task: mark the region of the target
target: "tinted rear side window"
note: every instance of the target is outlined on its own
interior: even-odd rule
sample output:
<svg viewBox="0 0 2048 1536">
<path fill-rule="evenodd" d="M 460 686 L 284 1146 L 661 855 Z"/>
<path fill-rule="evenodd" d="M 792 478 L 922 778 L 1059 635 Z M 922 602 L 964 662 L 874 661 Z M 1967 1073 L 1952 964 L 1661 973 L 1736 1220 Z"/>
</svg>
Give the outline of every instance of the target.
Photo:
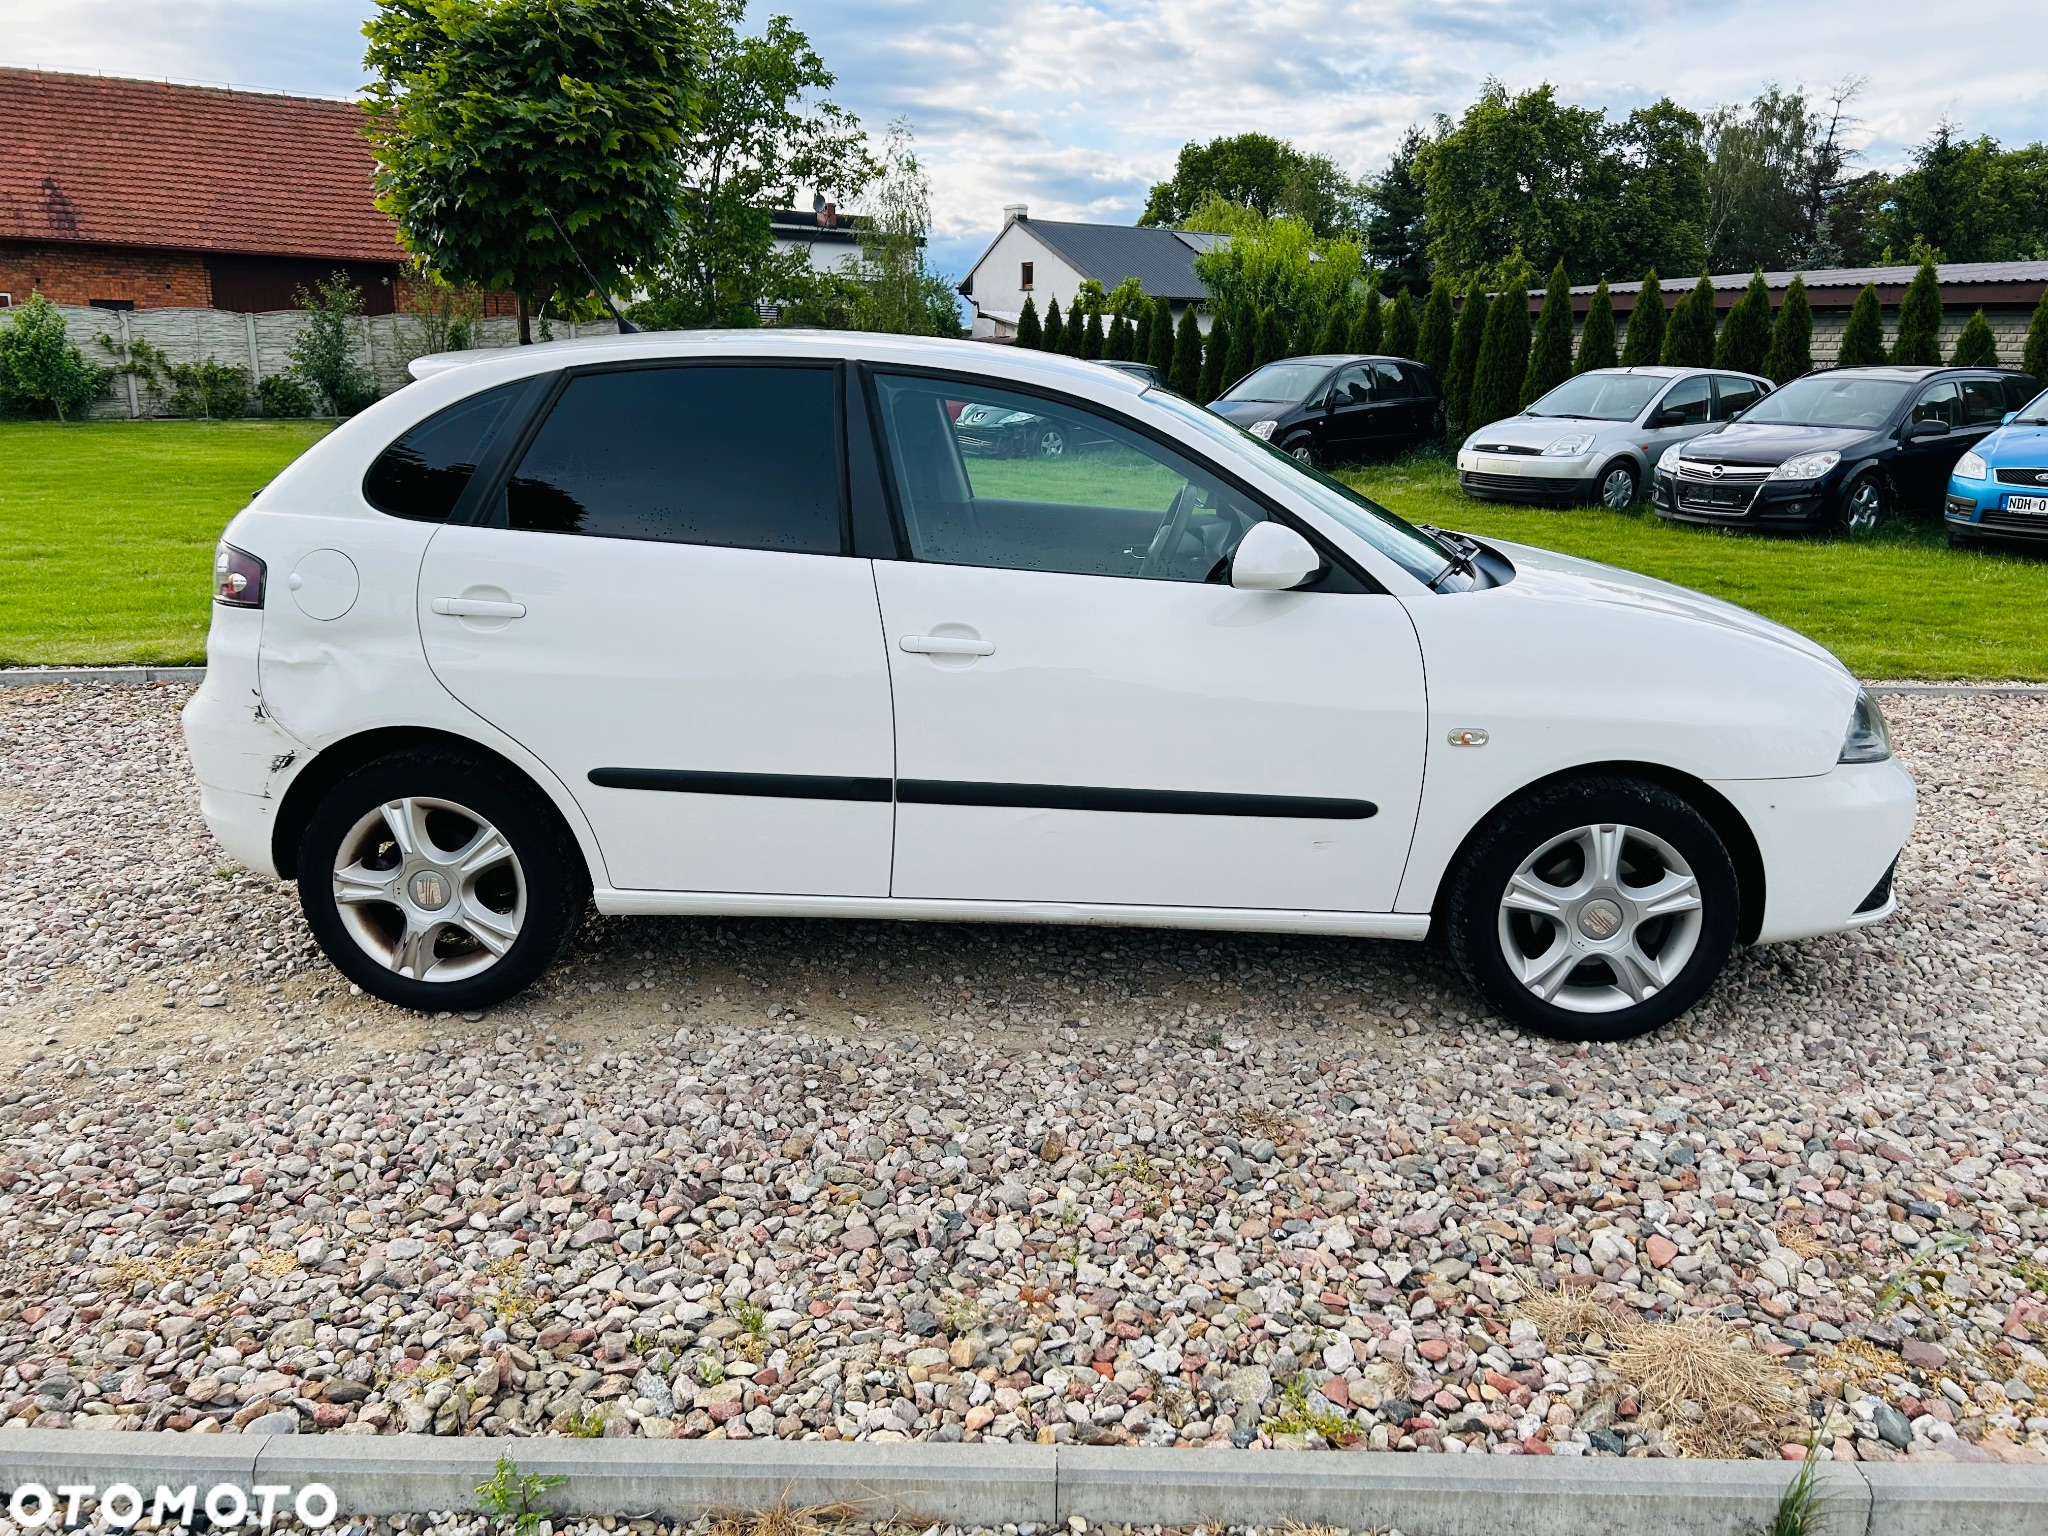
<svg viewBox="0 0 2048 1536">
<path fill-rule="evenodd" d="M 529 379 L 491 389 L 449 407 L 411 428 L 380 455 L 366 476 L 363 493 L 372 505 L 387 513 L 416 520 L 443 521 L 450 515 L 498 431 L 507 424 L 519 399 L 533 384 Z"/>
<path fill-rule="evenodd" d="M 823 367 L 706 365 L 637 369 L 580 376 L 569 382 L 507 485 L 507 516 L 512 529 L 835 555 L 843 550 L 835 375 Z"/>
</svg>

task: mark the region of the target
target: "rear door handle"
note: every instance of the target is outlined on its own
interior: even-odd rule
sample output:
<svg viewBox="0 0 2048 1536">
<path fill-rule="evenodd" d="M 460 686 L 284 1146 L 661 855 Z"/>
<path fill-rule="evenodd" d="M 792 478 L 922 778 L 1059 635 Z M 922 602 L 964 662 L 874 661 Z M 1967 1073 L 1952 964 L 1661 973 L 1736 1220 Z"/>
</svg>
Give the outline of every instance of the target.
<svg viewBox="0 0 2048 1536">
<path fill-rule="evenodd" d="M 432 611 L 440 615 L 471 618 L 515 619 L 524 617 L 527 611 L 525 605 L 516 602 L 457 597 L 437 597 L 431 602 Z"/>
<path fill-rule="evenodd" d="M 900 650 L 915 654 L 954 656 L 987 656 L 994 654 L 994 643 L 985 640 L 948 636 L 903 636 L 899 642 Z"/>
</svg>

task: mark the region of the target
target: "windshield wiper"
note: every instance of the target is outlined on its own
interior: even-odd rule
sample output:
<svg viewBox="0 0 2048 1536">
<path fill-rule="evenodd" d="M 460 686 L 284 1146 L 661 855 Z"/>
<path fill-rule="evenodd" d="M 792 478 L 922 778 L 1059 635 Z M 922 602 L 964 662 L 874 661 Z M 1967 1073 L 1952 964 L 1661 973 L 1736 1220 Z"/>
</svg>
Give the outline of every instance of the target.
<svg viewBox="0 0 2048 1536">
<path fill-rule="evenodd" d="M 1454 570 L 1475 578 L 1478 573 L 1475 558 L 1482 547 L 1469 537 L 1425 524 L 1416 524 L 1417 529 L 1428 537 L 1449 557 L 1450 563 L 1445 575 Z"/>
</svg>

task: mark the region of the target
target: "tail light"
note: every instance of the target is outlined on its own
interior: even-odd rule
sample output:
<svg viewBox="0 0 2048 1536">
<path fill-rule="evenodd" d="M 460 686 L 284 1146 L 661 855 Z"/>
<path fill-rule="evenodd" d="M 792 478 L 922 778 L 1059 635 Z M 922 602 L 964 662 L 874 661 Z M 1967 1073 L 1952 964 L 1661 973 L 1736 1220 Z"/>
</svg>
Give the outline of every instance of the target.
<svg viewBox="0 0 2048 1536">
<path fill-rule="evenodd" d="M 225 605 L 248 608 L 263 607 L 266 566 L 261 559 L 222 540 L 217 546 L 214 564 L 214 601 Z"/>
</svg>

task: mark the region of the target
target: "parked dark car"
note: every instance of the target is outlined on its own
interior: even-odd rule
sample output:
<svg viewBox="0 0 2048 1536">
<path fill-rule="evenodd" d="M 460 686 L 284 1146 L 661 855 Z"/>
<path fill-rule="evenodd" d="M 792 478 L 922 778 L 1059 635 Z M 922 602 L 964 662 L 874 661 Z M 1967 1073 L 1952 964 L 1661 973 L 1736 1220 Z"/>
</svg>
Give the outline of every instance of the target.
<svg viewBox="0 0 2048 1536">
<path fill-rule="evenodd" d="M 1266 365 L 1234 383 L 1208 408 L 1304 462 L 1319 466 L 1393 455 L 1441 437 L 1445 415 L 1441 387 L 1431 371 L 1413 360 L 1365 355 L 1326 355 L 1286 359 Z"/>
<path fill-rule="evenodd" d="M 1939 511 L 1952 467 L 2037 388 L 2023 376 L 1990 368 L 1857 367 L 1807 374 L 1762 399 L 1726 426 L 1665 451 L 1653 477 L 1652 504 L 1659 517 L 1691 523 L 1802 532 L 1859 531 L 1877 527 L 1900 513 Z"/>
</svg>

